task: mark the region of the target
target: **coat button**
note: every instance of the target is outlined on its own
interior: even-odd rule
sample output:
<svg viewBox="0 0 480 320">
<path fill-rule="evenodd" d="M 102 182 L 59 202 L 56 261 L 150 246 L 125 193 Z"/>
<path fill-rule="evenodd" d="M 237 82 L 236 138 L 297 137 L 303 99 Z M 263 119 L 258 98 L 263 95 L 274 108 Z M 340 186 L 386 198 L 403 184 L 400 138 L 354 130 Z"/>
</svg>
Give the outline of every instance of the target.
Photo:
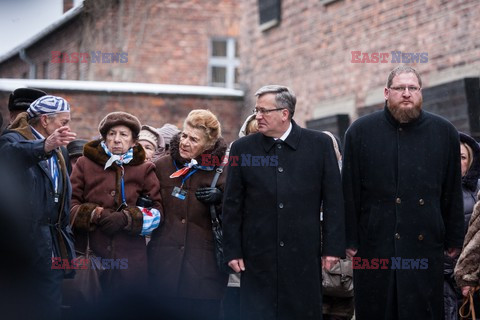
<svg viewBox="0 0 480 320">
<path fill-rule="evenodd" d="M 282 173 L 284 171 L 282 167 L 279 167 L 278 170 L 278 172 Z"/>
<path fill-rule="evenodd" d="M 399 127 L 401 128 L 398 128 L 398 132 L 399 130 L 400 132 L 403 131 L 403 128 Z"/>
<path fill-rule="evenodd" d="M 284 206 L 283 203 L 281 203 L 278 205 L 281 210 Z"/>
<path fill-rule="evenodd" d="M 400 198 L 396 198 L 396 202 L 397 204 L 401 204 L 401 199 Z"/>
<path fill-rule="evenodd" d="M 424 203 L 425 203 L 423 199 L 419 199 L 419 203 L 420 205 L 424 205 Z"/>
<path fill-rule="evenodd" d="M 277 149 L 281 149 L 282 147 L 282 145 L 281 144 L 277 144 Z"/>
<path fill-rule="evenodd" d="M 279 245 L 282 247 L 284 247 L 284 245 L 285 245 L 283 241 L 280 241 Z"/>
<path fill-rule="evenodd" d="M 107 246 L 107 251 L 111 251 L 112 250 L 111 246 Z"/>
<path fill-rule="evenodd" d="M 421 241 L 425 238 L 424 237 L 421 233 L 418 237 L 418 240 Z"/>
<path fill-rule="evenodd" d="M 396 233 L 395 235 L 395 239 L 399 240 L 401 238 L 399 233 Z"/>
<path fill-rule="evenodd" d="M 184 246 L 180 246 L 179 248 L 180 250 L 184 250 Z"/>
<path fill-rule="evenodd" d="M 114 191 L 113 189 L 110 193 L 111 196 L 114 197 L 116 193 L 115 189 Z"/>
<path fill-rule="evenodd" d="M 182 218 L 181 221 L 182 224 L 185 224 L 186 223 L 186 219 L 184 218 Z"/>
</svg>

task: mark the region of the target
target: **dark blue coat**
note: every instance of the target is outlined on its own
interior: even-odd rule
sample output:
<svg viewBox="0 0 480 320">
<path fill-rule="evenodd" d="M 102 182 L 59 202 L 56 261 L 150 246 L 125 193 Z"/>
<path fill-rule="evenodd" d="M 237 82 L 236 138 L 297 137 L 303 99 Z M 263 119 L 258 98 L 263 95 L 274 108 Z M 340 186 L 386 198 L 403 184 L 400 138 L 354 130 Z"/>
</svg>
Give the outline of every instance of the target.
<svg viewBox="0 0 480 320">
<path fill-rule="evenodd" d="M 69 224 L 69 218 L 71 191 L 71 187 L 64 159 L 60 151 L 56 152 L 59 162 L 62 180 L 60 184 L 62 186 L 63 208 L 59 210 L 62 200 L 62 196 L 57 204 L 54 201 L 54 190 L 51 175 L 49 174 L 47 160 L 54 153 L 46 154 L 44 150 L 44 140 L 36 140 L 25 118 L 17 118 L 8 131 L 4 132 L 0 139 L 0 153 L 4 159 L 3 163 L 8 163 L 9 169 L 18 178 L 19 190 L 11 190 L 11 192 L 23 192 L 23 210 L 15 213 L 23 225 L 22 229 L 28 233 L 23 236 L 28 238 L 30 246 L 30 254 L 35 272 L 47 276 L 52 272 L 52 251 L 54 256 L 71 260 L 74 256 L 74 250 L 72 233 Z M 59 211 L 61 211 L 60 224 L 56 226 L 59 220 Z M 74 275 L 67 270 L 66 275 Z"/>
<path fill-rule="evenodd" d="M 344 211 L 339 168 L 330 137 L 320 132 L 301 128 L 292 121 L 292 130 L 285 141 L 276 145 L 274 139 L 259 133 L 242 138 L 233 143 L 230 154 L 232 161 L 229 165 L 223 207 L 223 221 L 226 261 L 243 257 L 246 268 L 241 277 L 241 319 L 321 319 L 322 301 L 321 260 L 322 254 L 320 224 L 320 213 L 322 202 L 324 215 L 323 238 L 323 256 L 344 256 Z"/>
<path fill-rule="evenodd" d="M 346 207 L 347 247 L 358 248 L 357 258 L 389 260 L 388 269 L 355 269 L 354 276 L 356 318 L 360 320 L 391 319 L 428 319 L 437 320 L 443 318 L 443 256 L 445 248 L 461 248 L 463 240 L 463 211 L 458 133 L 451 123 L 440 117 L 423 111 L 418 119 L 408 124 L 399 124 L 386 109 L 358 119 L 348 130 L 345 137 L 345 147 L 342 173 Z M 422 264 L 408 262 L 399 269 L 393 269 L 393 259 L 425 259 Z M 362 267 L 369 266 L 362 263 Z"/>
</svg>

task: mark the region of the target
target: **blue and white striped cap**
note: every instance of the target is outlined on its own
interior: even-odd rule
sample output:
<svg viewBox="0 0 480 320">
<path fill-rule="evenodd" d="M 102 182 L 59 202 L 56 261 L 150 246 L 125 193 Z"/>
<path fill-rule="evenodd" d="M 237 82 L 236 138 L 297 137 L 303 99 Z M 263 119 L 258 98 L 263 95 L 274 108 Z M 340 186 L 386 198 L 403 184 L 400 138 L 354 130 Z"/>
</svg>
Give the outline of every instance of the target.
<svg viewBox="0 0 480 320">
<path fill-rule="evenodd" d="M 64 112 L 70 112 L 70 106 L 68 102 L 63 98 L 55 96 L 48 95 L 41 97 L 36 100 L 29 105 L 31 106 L 27 109 L 28 117 L 29 119 L 46 114 L 52 114 Z"/>
</svg>

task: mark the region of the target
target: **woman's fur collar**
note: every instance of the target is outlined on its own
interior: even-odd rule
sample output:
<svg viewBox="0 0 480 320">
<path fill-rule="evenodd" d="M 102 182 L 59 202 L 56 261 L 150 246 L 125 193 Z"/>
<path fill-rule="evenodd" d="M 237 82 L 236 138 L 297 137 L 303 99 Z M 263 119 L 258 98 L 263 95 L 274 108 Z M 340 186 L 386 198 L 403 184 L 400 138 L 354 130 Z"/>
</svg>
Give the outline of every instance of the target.
<svg viewBox="0 0 480 320">
<path fill-rule="evenodd" d="M 170 150 L 172 158 L 179 164 L 183 165 L 185 163 L 189 162 L 189 159 L 185 159 L 180 156 L 179 149 L 180 137 L 181 133 L 173 136 L 170 142 Z M 202 154 L 211 154 L 212 157 L 216 157 L 221 160 L 226 153 L 227 145 L 224 139 L 220 137 L 212 148 L 203 152 Z M 202 155 L 199 155 L 196 159 L 199 164 L 203 163 L 202 162 Z"/>
<path fill-rule="evenodd" d="M 93 140 L 84 145 L 84 156 L 103 167 L 106 163 L 110 157 L 106 154 L 101 144 L 101 139 L 97 140 Z M 145 159 L 145 151 L 141 146 L 135 145 L 133 148 L 133 159 L 129 163 L 124 165 L 130 165 L 135 166 L 144 163 Z"/>
</svg>

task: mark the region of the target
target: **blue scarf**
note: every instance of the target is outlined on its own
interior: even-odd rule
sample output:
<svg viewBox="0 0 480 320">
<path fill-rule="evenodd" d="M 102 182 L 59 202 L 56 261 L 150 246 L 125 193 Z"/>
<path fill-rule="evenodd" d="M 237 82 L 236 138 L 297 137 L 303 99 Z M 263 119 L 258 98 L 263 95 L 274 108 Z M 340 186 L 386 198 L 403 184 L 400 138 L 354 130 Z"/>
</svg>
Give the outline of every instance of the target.
<svg viewBox="0 0 480 320">
<path fill-rule="evenodd" d="M 125 153 L 121 155 L 116 155 L 112 154 L 104 142 L 105 141 L 101 141 L 101 145 L 103 148 L 106 154 L 110 157 L 108 161 L 106 163 L 104 169 L 105 170 L 109 167 L 115 162 L 118 166 L 123 166 L 123 164 L 128 164 L 133 158 L 133 148 L 131 148 Z"/>
</svg>

